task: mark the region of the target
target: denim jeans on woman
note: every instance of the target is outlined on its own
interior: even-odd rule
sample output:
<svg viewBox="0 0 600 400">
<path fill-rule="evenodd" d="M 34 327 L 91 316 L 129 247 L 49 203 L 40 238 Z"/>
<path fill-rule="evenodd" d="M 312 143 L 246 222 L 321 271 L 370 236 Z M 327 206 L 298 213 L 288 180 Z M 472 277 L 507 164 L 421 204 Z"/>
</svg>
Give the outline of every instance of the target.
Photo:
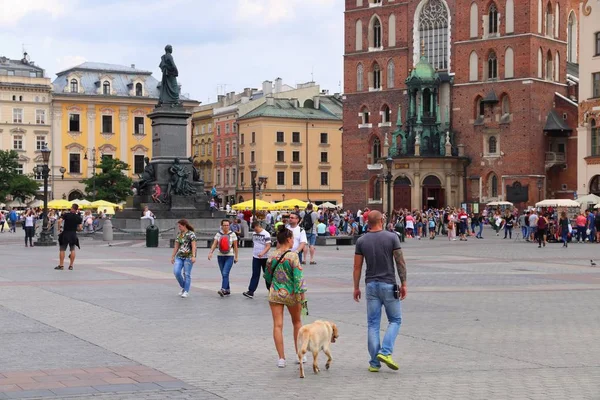
<svg viewBox="0 0 600 400">
<path fill-rule="evenodd" d="M 191 272 L 193 265 L 191 259 L 185 258 L 176 257 L 174 265 L 173 272 L 180 286 L 185 292 L 189 292 L 191 284 Z"/>
<path fill-rule="evenodd" d="M 217 258 L 219 267 L 222 277 L 222 282 L 221 289 L 226 291 L 230 291 L 229 275 L 234 263 L 234 256 L 220 256 L 220 254 Z"/>
<path fill-rule="evenodd" d="M 393 284 L 372 281 L 366 284 L 367 311 L 368 327 L 368 349 L 371 357 L 370 364 L 373 367 L 380 367 L 381 363 L 377 358 L 377 354 L 390 355 L 393 353 L 395 341 L 399 333 L 401 322 L 401 303 L 399 299 L 394 298 Z M 382 307 L 384 307 L 389 324 L 383 339 L 383 343 L 381 343 L 380 332 L 380 328 L 382 312 Z"/>
</svg>

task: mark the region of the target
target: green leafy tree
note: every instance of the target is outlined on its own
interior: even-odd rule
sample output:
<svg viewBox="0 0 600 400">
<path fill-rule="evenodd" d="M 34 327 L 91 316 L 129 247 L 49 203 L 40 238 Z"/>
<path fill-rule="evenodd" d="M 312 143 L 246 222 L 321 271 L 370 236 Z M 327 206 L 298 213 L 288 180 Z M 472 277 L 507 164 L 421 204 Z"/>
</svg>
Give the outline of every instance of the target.
<svg viewBox="0 0 600 400">
<path fill-rule="evenodd" d="M 35 180 L 28 176 L 17 173 L 18 163 L 18 153 L 13 150 L 0 150 L 0 201 L 5 202 L 8 196 L 10 195 L 15 199 L 25 202 L 29 198 L 33 198 L 39 189 L 39 184 Z"/>
<path fill-rule="evenodd" d="M 128 164 L 118 159 L 114 159 L 107 157 L 103 157 L 97 168 L 102 171 L 87 179 L 82 180 L 81 183 L 85 184 L 86 198 L 91 201 L 94 196 L 94 187 L 96 192 L 96 200 L 104 200 L 116 203 L 122 202 L 129 196 L 133 194 L 131 188 L 133 183 L 132 179 L 127 176 L 127 172 L 131 168 Z"/>
</svg>

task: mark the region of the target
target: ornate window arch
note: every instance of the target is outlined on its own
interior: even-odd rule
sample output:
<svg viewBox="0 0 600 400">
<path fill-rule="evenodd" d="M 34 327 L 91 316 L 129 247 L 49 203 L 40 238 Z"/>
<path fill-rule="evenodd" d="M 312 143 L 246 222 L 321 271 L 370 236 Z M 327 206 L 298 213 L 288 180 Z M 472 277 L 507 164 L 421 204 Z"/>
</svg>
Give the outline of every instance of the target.
<svg viewBox="0 0 600 400">
<path fill-rule="evenodd" d="M 489 193 L 490 197 L 498 197 L 498 179 L 495 173 L 491 173 L 489 177 Z"/>
<path fill-rule="evenodd" d="M 143 96 L 143 86 L 139 81 L 135 86 L 135 95 L 138 96 Z"/>
<path fill-rule="evenodd" d="M 545 21 L 545 35 L 550 37 L 554 37 L 554 18 L 552 6 L 550 0 L 547 4 L 546 8 Z"/>
<path fill-rule="evenodd" d="M 450 15 L 448 6 L 444 0 L 423 0 L 416 9 L 413 30 L 414 34 L 413 45 L 413 65 L 417 63 L 420 57 L 421 49 L 421 43 L 424 48 L 424 53 L 429 62 L 434 68 L 442 70 L 450 70 L 450 39 L 451 35 L 450 26 Z"/>
<path fill-rule="evenodd" d="M 381 158 L 381 142 L 379 138 L 375 136 L 372 140 L 371 149 L 372 164 L 377 162 L 377 160 Z"/>
<path fill-rule="evenodd" d="M 390 107 L 386 104 L 385 103 L 382 107 L 381 112 L 381 119 L 382 123 L 387 123 L 391 122 L 391 112 Z"/>
<path fill-rule="evenodd" d="M 358 92 L 363 91 L 364 75 L 364 71 L 363 66 L 360 62 L 357 66 L 356 83 L 357 86 L 356 89 Z"/>
<path fill-rule="evenodd" d="M 475 108 L 474 113 L 475 119 L 480 119 L 484 118 L 485 112 L 485 102 L 484 104 L 483 99 L 481 96 L 477 96 L 475 100 Z"/>
<path fill-rule="evenodd" d="M 554 80 L 554 66 L 552 53 L 549 49 L 547 53 L 546 64 L 546 80 Z"/>
<path fill-rule="evenodd" d="M 591 155 L 594 156 L 600 156 L 600 127 L 597 123 L 595 119 L 592 119 L 590 123 L 591 129 Z"/>
<path fill-rule="evenodd" d="M 577 37 L 578 33 L 577 29 L 577 19 L 575 13 L 571 11 L 568 19 L 567 32 L 567 61 L 574 63 L 577 63 Z"/>
<path fill-rule="evenodd" d="M 382 198 L 382 187 L 381 189 L 382 179 L 378 176 L 374 176 L 371 178 L 370 197 L 373 200 L 381 200 Z"/>
<path fill-rule="evenodd" d="M 470 38 L 477 38 L 479 34 L 479 28 L 478 30 L 479 22 L 479 15 L 478 6 L 476 2 L 471 3 L 470 14 Z"/>
<path fill-rule="evenodd" d="M 70 92 L 73 93 L 78 93 L 79 89 L 78 88 L 78 83 L 77 79 L 73 78 L 70 81 Z"/>
<path fill-rule="evenodd" d="M 358 19 L 355 24 L 355 50 L 358 51 L 362 51 L 363 49 L 363 37 L 362 20 Z"/>
<path fill-rule="evenodd" d="M 493 80 L 498 78 L 498 64 L 496 54 L 494 51 L 491 51 L 488 56 L 487 65 L 487 79 L 489 80 Z"/>
<path fill-rule="evenodd" d="M 109 81 L 108 80 L 104 80 L 102 85 L 103 89 L 103 94 L 106 95 L 110 95 L 111 93 L 111 86 Z"/>
<path fill-rule="evenodd" d="M 498 34 L 498 11 L 495 3 L 491 3 L 491 4 L 488 11 L 488 32 L 490 35 L 494 35 Z"/>
<path fill-rule="evenodd" d="M 491 154 L 496 154 L 497 152 L 497 138 L 494 136 L 490 136 L 488 140 L 488 153 Z"/>
<path fill-rule="evenodd" d="M 372 68 L 371 77 L 371 83 L 370 87 L 374 89 L 381 89 L 381 70 L 379 64 L 375 61 Z"/>
<path fill-rule="evenodd" d="M 373 48 L 382 48 L 382 33 L 383 31 L 381 21 L 378 16 L 374 16 L 374 17 L 371 21 L 370 25 L 369 30 L 370 35 L 369 46 Z"/>
<path fill-rule="evenodd" d="M 387 70 L 387 88 L 394 88 L 394 84 L 395 66 L 393 60 L 388 61 Z"/>
</svg>

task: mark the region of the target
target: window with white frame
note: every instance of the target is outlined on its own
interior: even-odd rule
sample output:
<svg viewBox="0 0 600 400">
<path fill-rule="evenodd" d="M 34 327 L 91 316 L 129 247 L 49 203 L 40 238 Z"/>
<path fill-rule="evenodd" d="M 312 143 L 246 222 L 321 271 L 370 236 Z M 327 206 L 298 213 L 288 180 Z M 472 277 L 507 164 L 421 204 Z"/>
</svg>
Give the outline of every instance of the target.
<svg viewBox="0 0 600 400">
<path fill-rule="evenodd" d="M 300 186 L 301 184 L 301 175 L 299 171 L 294 171 L 293 174 L 293 180 L 292 185 L 295 186 Z"/>
<path fill-rule="evenodd" d="M 232 142 L 232 154 L 233 156 L 237 156 L 237 144 L 234 140 L 234 142 Z"/>
<path fill-rule="evenodd" d="M 231 124 L 227 123 L 225 125 L 225 133 L 228 134 L 230 133 L 230 125 Z"/>
<path fill-rule="evenodd" d="M 42 125 L 46 124 L 46 111 L 44 110 L 38 110 L 40 109 L 36 110 L 36 124 L 40 124 Z"/>
<path fill-rule="evenodd" d="M 225 171 L 225 185 L 229 185 L 230 183 L 229 168 L 226 168 Z"/>
<path fill-rule="evenodd" d="M 135 87 L 136 95 L 137 96 L 143 96 L 143 86 L 142 84 L 138 82 Z"/>
<path fill-rule="evenodd" d="M 143 117 L 134 117 L 134 134 L 142 135 L 145 134 L 145 126 L 144 121 L 145 123 L 145 118 Z"/>
<path fill-rule="evenodd" d="M 488 16 L 488 32 L 490 35 L 494 35 L 498 33 L 498 12 L 495 4 L 493 3 L 492 3 L 489 9 Z"/>
<path fill-rule="evenodd" d="M 70 92 L 73 93 L 78 93 L 78 83 L 77 79 L 71 79 L 70 84 Z"/>
<path fill-rule="evenodd" d="M 23 136 L 21 135 L 14 135 L 13 138 L 13 149 L 16 150 L 23 150 L 24 146 L 23 145 Z"/>
<path fill-rule="evenodd" d="M 215 126 L 217 127 L 217 136 L 220 136 L 221 132 L 221 126 L 219 125 Z"/>
<path fill-rule="evenodd" d="M 22 123 L 23 121 L 23 109 L 21 108 L 14 108 L 13 111 L 13 123 Z"/>
<path fill-rule="evenodd" d="M 230 149 L 229 142 L 226 142 L 225 145 L 225 156 L 228 157 L 230 156 Z"/>
<path fill-rule="evenodd" d="M 39 136 L 36 136 L 36 150 L 38 151 L 44 149 L 46 145 L 46 136 L 41 135 L 37 135 Z"/>
<path fill-rule="evenodd" d="M 113 131 L 113 120 L 112 115 L 102 115 L 102 133 L 112 133 Z"/>
<path fill-rule="evenodd" d="M 69 114 L 69 132 L 80 132 L 80 115 L 78 114 Z"/>
<path fill-rule="evenodd" d="M 15 172 L 19 175 L 23 175 L 24 173 L 24 165 L 22 164 L 18 164 L 16 170 L 15 168 Z"/>
<path fill-rule="evenodd" d="M 73 174 L 80 174 L 81 172 L 81 155 L 78 153 L 70 153 L 69 156 L 69 173 Z"/>
<path fill-rule="evenodd" d="M 277 171 L 277 185 L 280 186 L 284 186 L 285 184 L 285 172 L 283 171 Z"/>
<path fill-rule="evenodd" d="M 134 155 L 134 173 L 137 174 L 142 174 L 144 171 L 145 166 L 144 155 Z"/>
<path fill-rule="evenodd" d="M 493 80 L 498 78 L 497 58 L 495 52 L 491 52 L 488 57 L 488 80 Z"/>
<path fill-rule="evenodd" d="M 328 181 L 329 183 L 328 176 L 328 172 L 323 171 L 322 173 L 321 171 L 321 186 L 328 186 Z"/>
<path fill-rule="evenodd" d="M 103 84 L 103 94 L 106 95 L 110 95 L 111 91 L 110 86 L 110 82 L 106 81 L 104 81 Z"/>
<path fill-rule="evenodd" d="M 220 143 L 217 143 L 217 147 L 216 156 L 219 157 L 221 156 L 221 147 Z"/>
<path fill-rule="evenodd" d="M 201 134 L 205 134 L 205 126 L 207 126 L 203 124 L 201 127 Z"/>
<path fill-rule="evenodd" d="M 231 173 L 231 184 L 236 186 L 237 182 L 236 168 L 232 168 Z"/>
</svg>

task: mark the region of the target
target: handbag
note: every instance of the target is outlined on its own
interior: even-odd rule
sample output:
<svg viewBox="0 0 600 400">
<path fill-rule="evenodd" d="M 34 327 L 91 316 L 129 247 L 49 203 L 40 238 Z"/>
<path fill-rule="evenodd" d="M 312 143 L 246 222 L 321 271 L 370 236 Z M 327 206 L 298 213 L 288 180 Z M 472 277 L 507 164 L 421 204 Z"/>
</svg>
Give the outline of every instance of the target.
<svg viewBox="0 0 600 400">
<path fill-rule="evenodd" d="M 271 282 L 266 282 L 269 290 L 270 290 L 273 278 L 274 278 L 274 273 L 277 267 L 281 262 L 287 253 L 288 253 L 292 250 L 287 250 L 280 256 L 276 263 L 272 268 L 272 271 L 270 271 L 271 277 Z"/>
</svg>

